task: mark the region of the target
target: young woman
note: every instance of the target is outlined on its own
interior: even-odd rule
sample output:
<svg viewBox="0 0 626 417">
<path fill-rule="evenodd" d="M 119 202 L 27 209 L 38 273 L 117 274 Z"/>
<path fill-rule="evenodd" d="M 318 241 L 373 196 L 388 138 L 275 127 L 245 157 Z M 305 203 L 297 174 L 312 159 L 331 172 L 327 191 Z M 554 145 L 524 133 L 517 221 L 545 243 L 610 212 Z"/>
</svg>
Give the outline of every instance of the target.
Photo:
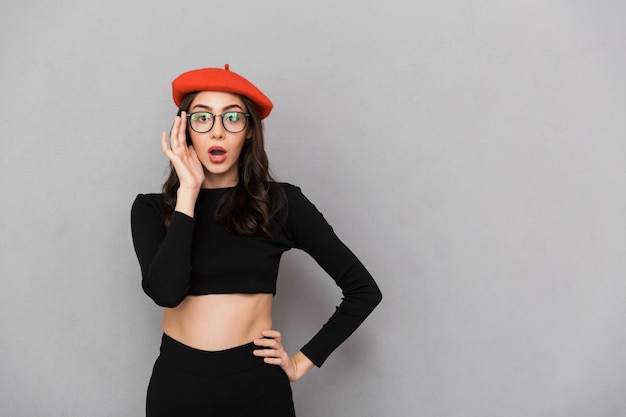
<svg viewBox="0 0 626 417">
<path fill-rule="evenodd" d="M 208 68 L 183 73 L 172 82 L 174 100 L 179 109 L 168 140 L 166 132 L 162 136 L 162 150 L 171 162 L 170 174 L 160 194 L 139 194 L 134 202 L 131 215 L 133 241 L 141 268 L 143 290 L 164 310 L 161 352 L 155 364 L 147 393 L 147 416 L 295 416 L 290 382 L 297 381 L 314 366 L 321 366 L 326 359 L 363 321 L 381 300 L 381 294 L 372 277 L 351 251 L 340 241 L 322 215 L 297 187 L 286 183 L 277 183 L 270 177 L 261 121 L 270 114 L 273 104 L 261 91 L 226 65 L 224 69 Z M 281 254 L 291 248 L 299 248 L 309 253 L 336 282 L 343 292 L 343 301 L 325 325 L 299 352 L 291 357 L 282 345 L 282 334 L 272 327 L 272 305 Z"/>
</svg>

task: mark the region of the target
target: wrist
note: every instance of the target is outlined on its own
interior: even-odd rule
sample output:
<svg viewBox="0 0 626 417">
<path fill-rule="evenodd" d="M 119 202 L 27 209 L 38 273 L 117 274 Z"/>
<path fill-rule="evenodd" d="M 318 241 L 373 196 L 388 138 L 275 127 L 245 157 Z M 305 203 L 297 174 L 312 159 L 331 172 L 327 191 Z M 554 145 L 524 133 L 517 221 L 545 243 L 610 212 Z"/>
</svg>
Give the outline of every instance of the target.
<svg viewBox="0 0 626 417">
<path fill-rule="evenodd" d="M 314 363 L 305 355 L 301 352 L 298 352 L 291 358 L 293 362 L 296 369 L 296 376 L 295 380 L 299 379 L 307 373 L 314 367 Z"/>
<path fill-rule="evenodd" d="M 199 189 L 178 188 L 177 192 L 177 196 L 175 210 L 184 213 L 190 217 L 194 217 L 195 204 L 199 193 Z"/>
<path fill-rule="evenodd" d="M 196 186 L 190 186 L 180 185 L 177 190 L 177 196 L 186 196 L 188 195 L 193 196 L 197 196 L 201 187 L 200 185 Z"/>
</svg>

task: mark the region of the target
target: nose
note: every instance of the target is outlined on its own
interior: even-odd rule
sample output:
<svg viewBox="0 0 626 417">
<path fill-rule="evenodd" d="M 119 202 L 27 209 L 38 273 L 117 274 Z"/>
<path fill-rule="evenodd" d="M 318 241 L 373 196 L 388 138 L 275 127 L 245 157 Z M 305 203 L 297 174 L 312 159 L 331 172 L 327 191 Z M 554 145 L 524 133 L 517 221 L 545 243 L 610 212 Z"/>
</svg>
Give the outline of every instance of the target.
<svg viewBox="0 0 626 417">
<path fill-rule="evenodd" d="M 224 139 L 225 129 L 223 125 L 223 121 L 222 117 L 217 116 L 219 117 L 215 117 L 214 123 L 210 131 L 211 137 L 211 138 L 216 139 Z"/>
</svg>

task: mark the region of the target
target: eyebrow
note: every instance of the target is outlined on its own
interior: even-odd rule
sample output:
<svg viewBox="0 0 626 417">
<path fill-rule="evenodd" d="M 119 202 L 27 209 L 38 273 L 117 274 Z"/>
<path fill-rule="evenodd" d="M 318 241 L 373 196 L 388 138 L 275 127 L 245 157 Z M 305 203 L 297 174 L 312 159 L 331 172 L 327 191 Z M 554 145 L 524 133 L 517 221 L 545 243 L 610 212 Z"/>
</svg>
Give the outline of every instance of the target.
<svg viewBox="0 0 626 417">
<path fill-rule="evenodd" d="M 195 104 L 191 110 L 195 110 L 197 108 L 205 109 L 209 111 L 214 111 L 212 107 L 206 105 L 200 104 Z M 232 105 L 225 106 L 222 110 L 223 112 L 236 108 L 243 110 L 243 109 L 244 108 L 237 104 L 230 104 Z"/>
</svg>

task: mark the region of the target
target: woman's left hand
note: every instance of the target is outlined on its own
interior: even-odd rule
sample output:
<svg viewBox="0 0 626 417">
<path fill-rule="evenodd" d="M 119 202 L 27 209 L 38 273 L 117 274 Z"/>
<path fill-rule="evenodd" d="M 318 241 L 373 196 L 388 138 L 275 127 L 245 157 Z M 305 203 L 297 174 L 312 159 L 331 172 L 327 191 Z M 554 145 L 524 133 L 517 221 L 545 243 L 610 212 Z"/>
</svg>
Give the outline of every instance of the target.
<svg viewBox="0 0 626 417">
<path fill-rule="evenodd" d="M 264 362 L 270 364 L 280 366 L 287 375 L 290 382 L 294 382 L 298 380 L 311 369 L 314 365 L 305 355 L 299 352 L 291 358 L 282 345 L 282 337 L 280 332 L 275 330 L 264 330 L 262 333 L 263 338 L 254 340 L 255 345 L 265 348 L 263 349 L 254 350 L 254 354 L 264 358 Z"/>
</svg>

